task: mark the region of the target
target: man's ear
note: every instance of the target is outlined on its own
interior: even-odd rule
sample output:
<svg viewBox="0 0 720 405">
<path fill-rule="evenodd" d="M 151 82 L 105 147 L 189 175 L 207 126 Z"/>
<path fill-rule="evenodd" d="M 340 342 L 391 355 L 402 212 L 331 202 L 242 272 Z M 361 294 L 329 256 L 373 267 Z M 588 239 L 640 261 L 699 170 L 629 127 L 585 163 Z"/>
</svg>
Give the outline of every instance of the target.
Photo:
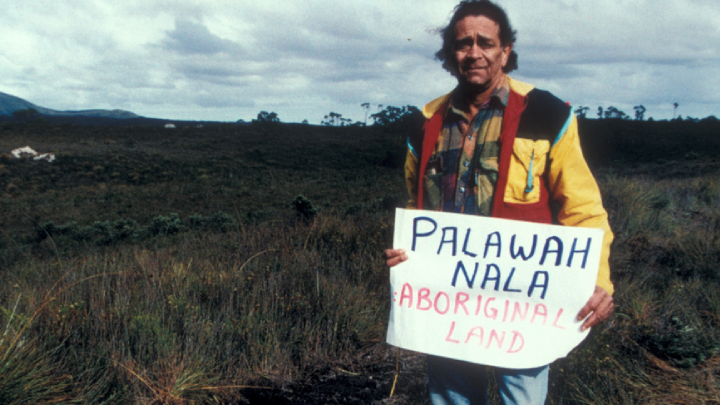
<svg viewBox="0 0 720 405">
<path fill-rule="evenodd" d="M 504 68 L 507 64 L 508 62 L 513 49 L 513 48 L 512 44 L 503 47 L 502 54 L 503 52 L 502 61 L 502 67 Z"/>
<path fill-rule="evenodd" d="M 456 65 L 448 60 L 446 60 L 442 65 L 444 69 L 450 73 L 453 77 L 457 77 L 459 73 L 457 68 Z"/>
</svg>

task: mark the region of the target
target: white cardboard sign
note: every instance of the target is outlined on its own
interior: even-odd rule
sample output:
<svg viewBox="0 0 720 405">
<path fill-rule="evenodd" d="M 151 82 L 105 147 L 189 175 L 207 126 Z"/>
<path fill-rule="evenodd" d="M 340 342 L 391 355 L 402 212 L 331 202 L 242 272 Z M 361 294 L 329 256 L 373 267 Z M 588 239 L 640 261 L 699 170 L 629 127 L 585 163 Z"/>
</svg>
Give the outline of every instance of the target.
<svg viewBox="0 0 720 405">
<path fill-rule="evenodd" d="M 594 291 L 603 237 L 603 230 L 540 224 L 476 216 L 426 211 L 397 209 L 394 236 L 394 248 L 404 248 L 409 256 L 407 261 L 392 268 L 390 274 L 392 304 L 387 339 L 388 344 L 411 350 L 482 364 L 507 368 L 529 368 L 542 366 L 566 355 L 584 339 L 588 332 L 580 332 L 581 321 L 575 319 Z"/>
</svg>

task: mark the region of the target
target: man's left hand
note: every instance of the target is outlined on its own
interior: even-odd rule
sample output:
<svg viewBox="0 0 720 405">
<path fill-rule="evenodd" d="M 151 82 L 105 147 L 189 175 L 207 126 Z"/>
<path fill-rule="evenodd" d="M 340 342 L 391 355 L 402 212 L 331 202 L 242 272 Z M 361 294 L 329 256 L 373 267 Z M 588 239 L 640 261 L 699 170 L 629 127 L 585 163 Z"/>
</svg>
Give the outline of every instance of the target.
<svg viewBox="0 0 720 405">
<path fill-rule="evenodd" d="M 613 298 L 603 288 L 596 286 L 593 294 L 587 303 L 578 314 L 577 319 L 581 320 L 587 317 L 581 326 L 581 330 L 584 331 L 599 324 L 608 318 L 613 313 L 614 309 Z"/>
</svg>

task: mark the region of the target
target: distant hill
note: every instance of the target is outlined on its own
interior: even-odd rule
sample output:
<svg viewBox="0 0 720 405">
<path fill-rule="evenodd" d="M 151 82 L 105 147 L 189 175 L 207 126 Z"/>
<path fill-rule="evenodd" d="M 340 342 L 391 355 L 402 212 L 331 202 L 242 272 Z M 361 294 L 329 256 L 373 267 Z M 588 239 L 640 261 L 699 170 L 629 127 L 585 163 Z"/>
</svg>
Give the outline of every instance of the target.
<svg viewBox="0 0 720 405">
<path fill-rule="evenodd" d="M 54 117 L 89 117 L 104 118 L 125 119 L 142 118 L 131 112 L 117 109 L 113 110 L 91 109 L 93 110 L 60 111 L 38 106 L 23 99 L 6 93 L 0 92 L 0 116 L 11 116 L 15 111 L 26 110 L 30 108 L 34 109 L 43 116 Z"/>
</svg>

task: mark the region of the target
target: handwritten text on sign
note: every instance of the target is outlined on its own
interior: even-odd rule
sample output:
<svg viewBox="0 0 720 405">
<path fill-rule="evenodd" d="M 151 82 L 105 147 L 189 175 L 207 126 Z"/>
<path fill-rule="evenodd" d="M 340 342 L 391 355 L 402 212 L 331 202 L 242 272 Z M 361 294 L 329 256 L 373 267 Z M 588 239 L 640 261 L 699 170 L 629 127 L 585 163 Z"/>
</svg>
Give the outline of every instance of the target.
<svg viewBox="0 0 720 405">
<path fill-rule="evenodd" d="M 410 259 L 390 270 L 392 303 L 387 341 L 393 345 L 411 350 L 488 365 L 510 368 L 528 368 L 542 366 L 566 355 L 588 335 L 582 332 L 576 316 L 593 293 L 602 244 L 603 230 L 549 225 L 448 213 L 397 209 L 393 248 L 405 248 Z"/>
</svg>

